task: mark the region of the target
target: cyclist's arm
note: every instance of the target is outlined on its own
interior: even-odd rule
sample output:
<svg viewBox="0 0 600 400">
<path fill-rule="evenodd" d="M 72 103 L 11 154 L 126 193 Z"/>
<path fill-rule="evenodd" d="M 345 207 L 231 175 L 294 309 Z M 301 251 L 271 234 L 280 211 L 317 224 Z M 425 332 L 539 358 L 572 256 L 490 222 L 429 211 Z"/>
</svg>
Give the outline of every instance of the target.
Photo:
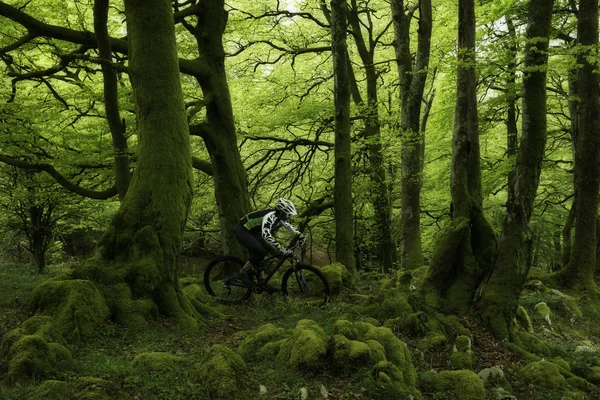
<svg viewBox="0 0 600 400">
<path fill-rule="evenodd" d="M 277 220 L 275 212 L 271 212 L 264 217 L 261 229 L 261 233 L 262 237 L 268 245 L 278 250 L 281 246 L 274 238 L 272 234 L 274 226 Z"/>
<path fill-rule="evenodd" d="M 299 234 L 300 232 L 292 225 L 289 222 L 285 221 L 281 221 L 281 225 L 287 229 L 290 232 L 295 235 Z"/>
</svg>

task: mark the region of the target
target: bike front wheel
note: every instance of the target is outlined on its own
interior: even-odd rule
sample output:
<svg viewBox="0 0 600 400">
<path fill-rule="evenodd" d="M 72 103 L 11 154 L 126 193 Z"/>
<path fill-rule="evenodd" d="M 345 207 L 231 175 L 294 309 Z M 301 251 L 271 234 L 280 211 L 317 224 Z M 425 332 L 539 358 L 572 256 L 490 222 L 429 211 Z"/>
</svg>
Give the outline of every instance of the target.
<svg viewBox="0 0 600 400">
<path fill-rule="evenodd" d="M 246 284 L 242 282 L 238 279 L 238 271 L 243 267 L 244 263 L 241 259 L 231 256 L 224 256 L 214 259 L 206 268 L 204 274 L 204 284 L 208 294 L 215 297 L 217 301 L 223 304 L 237 304 L 249 298 L 252 293 L 252 289 Z"/>
<path fill-rule="evenodd" d="M 282 294 L 293 300 L 299 300 L 307 303 L 311 305 L 319 307 L 328 302 L 330 295 L 330 288 L 327 279 L 319 269 L 311 265 L 305 264 L 297 264 L 286 271 L 282 279 Z"/>
</svg>

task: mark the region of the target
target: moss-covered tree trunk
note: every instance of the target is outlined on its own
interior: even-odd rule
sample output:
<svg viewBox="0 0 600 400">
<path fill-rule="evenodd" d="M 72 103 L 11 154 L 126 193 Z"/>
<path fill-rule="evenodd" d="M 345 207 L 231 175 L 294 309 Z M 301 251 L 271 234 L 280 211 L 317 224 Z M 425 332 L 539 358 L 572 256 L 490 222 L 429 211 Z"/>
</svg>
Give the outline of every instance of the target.
<svg viewBox="0 0 600 400">
<path fill-rule="evenodd" d="M 398 255 L 392 229 L 392 209 L 383 154 L 378 106 L 378 76 L 374 62 L 374 53 L 376 43 L 372 40 L 367 44 L 361 27 L 366 26 L 359 20 L 360 11 L 356 0 L 352 0 L 348 19 L 354 40 L 365 71 L 366 81 L 367 102 L 364 104 L 358 93 L 353 96 L 358 106 L 364 110 L 365 124 L 364 134 L 368 156 L 370 163 L 370 177 L 372 193 L 372 199 L 375 217 L 375 237 L 377 242 L 379 257 L 383 271 L 391 271 L 398 258 Z M 366 33 L 371 37 L 373 32 Z"/>
<path fill-rule="evenodd" d="M 206 121 L 192 128 L 192 133 L 202 136 L 211 158 L 216 199 L 219 211 L 220 225 L 224 251 L 229 254 L 243 255 L 243 251 L 234 234 L 235 227 L 241 217 L 250 211 L 250 203 L 247 185 L 247 176 L 239 153 L 232 106 L 225 68 L 225 54 L 222 41 L 228 18 L 223 0 L 205 0 L 194 7 L 197 20 L 194 25 L 185 22 L 186 27 L 194 36 L 197 42 L 200 57 L 192 62 L 198 66 L 195 76 L 201 87 L 206 104 Z"/>
<path fill-rule="evenodd" d="M 334 205 L 336 236 L 336 261 L 340 262 L 346 266 L 353 275 L 356 271 L 354 252 L 352 190 L 351 136 L 350 121 L 350 82 L 348 76 L 348 70 L 346 38 L 346 28 L 347 22 L 345 0 L 331 0 L 331 22 L 334 81 L 335 129 L 335 168 Z"/>
<path fill-rule="evenodd" d="M 596 225 L 598 202 L 598 195 L 600 176 L 600 165 L 598 161 L 600 146 L 600 84 L 595 64 L 588 57 L 596 54 L 598 41 L 598 0 L 581 0 L 579 4 L 578 26 L 577 37 L 582 50 L 578 58 L 578 64 L 582 65 L 579 71 L 578 84 L 578 93 L 580 101 L 578 105 L 578 133 L 575 156 L 575 185 L 576 191 L 575 202 L 575 233 L 572 246 L 571 258 L 566 268 L 557 275 L 566 286 L 591 292 L 598 292 L 598 288 L 594 281 L 594 274 L 596 266 Z"/>
<path fill-rule="evenodd" d="M 509 54 L 510 60 L 508 64 L 508 76 L 506 84 L 507 102 L 507 117 L 506 121 L 507 131 L 507 148 L 506 155 L 509 161 L 510 165 L 514 165 L 517 153 L 518 141 L 517 114 L 517 104 L 518 96 L 516 88 L 517 52 L 517 43 L 516 30 L 511 16 L 505 15 L 509 35 L 511 42 L 509 46 Z M 514 190 L 515 168 L 513 168 L 508 174 L 507 186 L 508 194 L 507 204 L 514 201 Z"/>
<path fill-rule="evenodd" d="M 518 305 L 518 301 L 530 268 L 530 260 L 528 256 L 531 252 L 528 245 L 532 239 L 528 224 L 533 211 L 534 201 L 539 182 L 547 135 L 546 108 L 546 76 L 550 25 L 554 0 L 531 0 L 528 11 L 527 41 L 525 49 L 523 88 L 522 133 L 513 180 L 513 187 L 509 189 L 513 194 L 507 203 L 507 213 L 503 222 L 496 263 L 492 275 L 484 288 L 481 300 L 481 312 L 484 322 L 497 338 L 510 338 L 512 322 Z"/>
<path fill-rule="evenodd" d="M 452 202 L 451 209 L 452 221 L 435 245 L 433 256 L 422 290 L 426 302 L 447 312 L 467 312 L 472 302 L 478 287 L 491 267 L 496 249 L 496 241 L 493 230 L 483 215 L 482 206 L 479 138 L 478 133 L 476 87 L 475 52 L 475 12 L 473 0 L 459 0 L 458 58 L 457 79 L 457 95 L 452 146 L 451 193 Z"/>
<path fill-rule="evenodd" d="M 166 0 L 125 0 L 129 47 L 129 71 L 135 98 L 138 139 L 138 160 L 127 195 L 124 199 L 106 234 L 100 241 L 96 257 L 110 265 L 104 269 L 104 275 L 111 275 L 110 269 L 129 285 L 134 298 L 151 299 L 161 313 L 193 327 L 197 325 L 191 305 L 178 286 L 177 262 L 181 248 L 184 228 L 192 197 L 192 171 L 189 132 L 180 80 L 171 1 Z M 105 279 L 94 276 L 93 269 L 83 269 L 79 274 L 97 281 Z"/>
<path fill-rule="evenodd" d="M 401 161 L 401 215 L 399 240 L 400 244 L 400 267 L 405 270 L 414 269 L 423 266 L 423 257 L 421 243 L 420 210 L 420 196 L 422 184 L 422 158 L 424 145 L 423 136 L 423 129 L 420 125 L 421 113 L 421 107 L 429 62 L 432 25 L 431 0 L 423 0 L 419 2 L 419 16 L 418 45 L 415 64 L 413 67 L 413 56 L 410 50 L 410 28 L 413 12 L 406 13 L 403 0 L 393 0 L 392 5 L 393 22 L 395 30 L 395 40 L 394 44 L 399 75 L 401 96 Z"/>
</svg>

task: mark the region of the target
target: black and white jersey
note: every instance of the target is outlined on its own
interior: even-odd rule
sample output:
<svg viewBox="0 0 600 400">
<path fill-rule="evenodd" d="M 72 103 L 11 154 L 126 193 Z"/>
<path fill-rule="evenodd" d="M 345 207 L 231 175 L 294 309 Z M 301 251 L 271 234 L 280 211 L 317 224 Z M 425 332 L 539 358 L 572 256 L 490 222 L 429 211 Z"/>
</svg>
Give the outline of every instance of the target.
<svg viewBox="0 0 600 400">
<path fill-rule="evenodd" d="M 274 209 L 266 209 L 253 212 L 243 217 L 240 222 L 241 222 L 245 229 L 256 235 L 260 235 L 269 245 L 275 248 L 279 248 L 280 244 L 274 239 L 273 235 L 280 227 L 284 227 L 293 234 L 297 234 L 298 232 L 289 222 L 281 220 Z"/>
</svg>

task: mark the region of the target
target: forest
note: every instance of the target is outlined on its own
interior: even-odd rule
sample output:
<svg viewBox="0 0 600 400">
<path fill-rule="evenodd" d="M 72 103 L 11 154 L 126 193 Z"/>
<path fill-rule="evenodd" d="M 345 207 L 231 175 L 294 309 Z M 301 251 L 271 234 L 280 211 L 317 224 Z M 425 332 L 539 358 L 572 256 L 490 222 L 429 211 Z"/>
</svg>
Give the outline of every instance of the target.
<svg viewBox="0 0 600 400">
<path fill-rule="evenodd" d="M 600 180 L 599 0 L 39 0 L 3 0 L 0 9 L 0 399 L 410 399 L 417 400 L 600 399 L 600 221 L 598 214 Z M 281 246 L 265 264 L 272 292 L 252 268 L 248 284 L 236 278 L 254 257 L 235 233 L 248 227 L 251 212 L 279 207 L 282 198 L 292 201 L 297 212 L 289 222 L 297 232 L 277 231 L 275 238 Z M 224 296 L 241 289 L 240 299 L 225 301 Z"/>
</svg>

